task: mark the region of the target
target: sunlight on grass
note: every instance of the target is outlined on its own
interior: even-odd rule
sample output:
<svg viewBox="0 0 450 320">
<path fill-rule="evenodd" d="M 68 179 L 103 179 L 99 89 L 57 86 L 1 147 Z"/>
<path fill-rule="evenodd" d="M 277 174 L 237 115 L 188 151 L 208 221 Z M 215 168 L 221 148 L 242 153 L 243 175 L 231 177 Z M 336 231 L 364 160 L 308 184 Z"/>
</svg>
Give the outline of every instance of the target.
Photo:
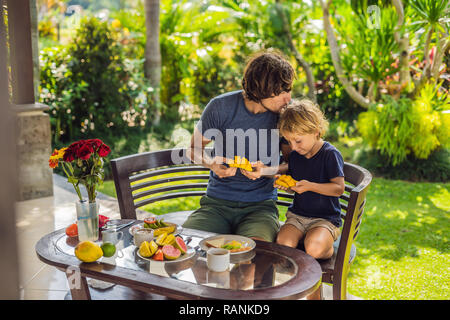
<svg viewBox="0 0 450 320">
<path fill-rule="evenodd" d="M 360 235 L 356 241 L 357 253 L 354 263 L 350 270 L 348 285 L 349 293 L 367 299 L 450 299 L 450 293 L 448 289 L 450 281 L 450 272 L 448 268 L 450 264 L 449 243 L 447 236 L 450 231 L 449 216 L 446 204 L 450 199 L 449 194 L 450 184 L 415 183 L 375 178 L 370 186 L 367 197 L 366 211 L 362 221 Z"/>
<path fill-rule="evenodd" d="M 444 210 L 448 212 L 450 212 L 450 193 L 447 189 L 443 188 L 440 188 L 440 190 L 434 194 L 428 197 L 433 204 L 434 205 L 438 208 Z"/>
<path fill-rule="evenodd" d="M 408 212 L 399 210 L 392 210 L 394 211 L 387 212 L 383 215 L 387 218 L 393 218 L 406 219 L 408 215 Z"/>
</svg>

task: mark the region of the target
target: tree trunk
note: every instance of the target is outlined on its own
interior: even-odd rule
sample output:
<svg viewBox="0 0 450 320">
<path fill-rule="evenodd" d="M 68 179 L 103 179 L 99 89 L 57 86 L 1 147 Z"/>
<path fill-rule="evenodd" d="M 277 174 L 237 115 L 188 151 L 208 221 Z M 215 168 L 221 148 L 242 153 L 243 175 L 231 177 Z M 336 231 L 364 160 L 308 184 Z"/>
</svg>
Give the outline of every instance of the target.
<svg viewBox="0 0 450 320">
<path fill-rule="evenodd" d="M 442 64 L 444 58 L 447 53 L 450 49 L 450 40 L 447 38 L 443 37 L 438 41 L 435 55 L 434 57 L 432 66 L 431 71 L 431 77 L 438 81 L 439 73 L 439 69 Z"/>
<path fill-rule="evenodd" d="M 307 95 L 312 101 L 317 102 L 315 87 L 315 81 L 313 73 L 310 66 L 303 57 L 297 49 L 294 44 L 292 34 L 290 29 L 290 25 L 284 12 L 282 7 L 280 5 L 280 1 L 278 0 L 276 1 L 277 5 L 276 8 L 282 20 L 283 24 L 283 28 L 285 32 L 288 39 L 288 43 L 289 47 L 295 58 L 297 62 L 304 70 L 306 74 L 307 80 L 307 85 L 309 90 Z"/>
<path fill-rule="evenodd" d="M 144 66 L 144 73 L 146 78 L 149 79 L 150 84 L 153 88 L 152 102 L 155 107 L 155 114 L 151 115 L 147 113 L 147 119 L 153 119 L 153 124 L 159 124 L 161 115 L 159 110 L 160 98 L 161 65 L 161 58 L 159 38 L 159 14 L 160 0 L 145 0 L 144 6 L 145 4 L 146 32 L 145 59 Z"/>
<path fill-rule="evenodd" d="M 323 12 L 323 20 L 324 28 L 326 32 L 327 36 L 328 44 L 330 48 L 331 55 L 336 74 L 339 80 L 342 84 L 344 88 L 349 95 L 357 104 L 366 109 L 370 106 L 370 101 L 362 95 L 352 86 L 351 82 L 345 75 L 341 62 L 339 54 L 339 49 L 336 37 L 335 38 L 333 27 L 331 26 L 329 14 L 329 7 L 332 0 L 328 0 L 326 5 L 323 0 L 320 0 Z"/>
<path fill-rule="evenodd" d="M 429 59 L 429 54 L 428 50 L 429 46 L 428 40 L 425 46 L 425 50 L 424 55 L 428 56 L 427 57 L 425 66 L 422 72 L 421 78 L 415 83 L 415 88 L 413 94 L 415 95 L 420 91 L 427 81 L 431 80 L 435 83 L 439 81 L 439 69 L 442 64 L 444 57 L 446 53 L 450 48 L 450 40 L 446 39 L 448 38 L 444 36 L 442 38 L 438 38 L 436 45 L 436 50 L 434 55 L 432 64 L 430 64 Z"/>
<path fill-rule="evenodd" d="M 400 85 L 406 87 L 409 92 L 411 89 L 411 79 L 409 63 L 409 38 L 406 34 L 401 37 L 400 30 L 404 23 L 404 12 L 403 5 L 401 0 L 392 0 L 392 3 L 396 10 L 398 17 L 396 29 L 394 34 L 396 42 L 398 43 L 400 51 L 399 65 L 400 71 Z"/>
</svg>

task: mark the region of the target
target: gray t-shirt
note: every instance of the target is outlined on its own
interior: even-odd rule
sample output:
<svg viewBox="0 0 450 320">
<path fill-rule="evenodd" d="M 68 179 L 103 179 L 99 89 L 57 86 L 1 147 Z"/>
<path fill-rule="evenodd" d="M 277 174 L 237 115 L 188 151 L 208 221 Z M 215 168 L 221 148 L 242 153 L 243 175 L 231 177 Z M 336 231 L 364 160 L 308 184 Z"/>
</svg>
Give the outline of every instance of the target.
<svg viewBox="0 0 450 320">
<path fill-rule="evenodd" d="M 260 161 L 269 166 L 278 166 L 280 157 L 279 141 L 280 142 L 279 132 L 277 128 L 278 114 L 267 111 L 263 113 L 253 114 L 245 107 L 242 90 L 223 94 L 212 99 L 208 104 L 203 112 L 197 127 L 204 137 L 214 141 L 214 155 L 232 159 L 236 156 L 246 157 L 250 162 Z M 273 178 L 262 177 L 254 181 L 244 176 L 238 169 L 235 176 L 220 179 L 215 173 L 211 171 L 207 191 L 208 196 L 225 200 L 245 202 L 257 202 L 272 199 L 277 199 L 277 192 L 273 185 Z"/>
</svg>

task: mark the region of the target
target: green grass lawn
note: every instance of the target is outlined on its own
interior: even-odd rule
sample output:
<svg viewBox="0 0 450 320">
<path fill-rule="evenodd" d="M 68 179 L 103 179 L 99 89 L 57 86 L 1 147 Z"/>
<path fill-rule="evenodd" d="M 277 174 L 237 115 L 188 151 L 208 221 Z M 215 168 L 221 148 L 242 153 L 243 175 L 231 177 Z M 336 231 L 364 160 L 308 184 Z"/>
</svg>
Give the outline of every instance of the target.
<svg viewBox="0 0 450 320">
<path fill-rule="evenodd" d="M 348 292 L 364 299 L 441 299 L 450 300 L 450 261 L 448 236 L 450 232 L 450 183 L 414 183 L 374 178 L 368 193 L 366 207 L 357 243 L 357 255 L 350 272 L 348 282 Z M 158 215 L 173 211 L 192 210 L 199 207 L 199 198 L 193 197 L 184 199 L 168 200 L 148 205 L 143 208 Z M 106 181 L 99 191 L 115 197 L 114 185 L 112 181 Z M 280 207 L 281 219 L 284 219 L 285 207 Z"/>
</svg>

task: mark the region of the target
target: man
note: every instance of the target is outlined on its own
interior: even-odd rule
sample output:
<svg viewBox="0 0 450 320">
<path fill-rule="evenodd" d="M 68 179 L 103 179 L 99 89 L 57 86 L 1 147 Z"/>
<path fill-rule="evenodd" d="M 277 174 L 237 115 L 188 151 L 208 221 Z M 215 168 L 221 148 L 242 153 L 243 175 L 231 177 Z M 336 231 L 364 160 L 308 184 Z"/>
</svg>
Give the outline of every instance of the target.
<svg viewBox="0 0 450 320">
<path fill-rule="evenodd" d="M 277 123 L 280 111 L 292 100 L 290 92 L 295 75 L 293 67 L 279 52 L 267 51 L 252 56 L 245 69 L 242 84 L 243 90 L 226 93 L 211 100 L 206 107 L 194 131 L 189 156 L 195 163 L 203 165 L 211 170 L 206 196 L 200 200 L 201 207 L 190 215 L 183 227 L 198 229 L 225 234 L 237 234 L 259 240 L 274 241 L 279 228 L 278 213 L 276 205 L 277 193 L 273 186 L 273 179 L 267 176 L 285 172 L 287 168 L 287 164 L 279 165 L 280 145 Z M 233 160 L 235 156 L 246 157 L 253 165 L 252 171 L 227 166 L 228 160 Z M 214 158 L 207 156 L 203 149 L 214 139 Z"/>
</svg>

